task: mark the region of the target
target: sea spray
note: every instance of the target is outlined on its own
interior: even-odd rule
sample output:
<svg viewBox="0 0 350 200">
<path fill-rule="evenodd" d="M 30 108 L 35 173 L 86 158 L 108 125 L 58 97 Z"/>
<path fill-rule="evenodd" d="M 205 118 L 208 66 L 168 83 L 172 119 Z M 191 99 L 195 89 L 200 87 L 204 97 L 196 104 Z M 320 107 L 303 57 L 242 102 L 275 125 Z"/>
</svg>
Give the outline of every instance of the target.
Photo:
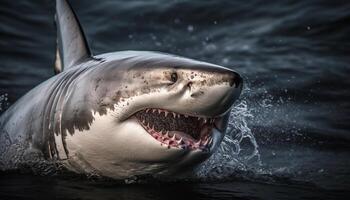
<svg viewBox="0 0 350 200">
<path fill-rule="evenodd" d="M 259 152 L 258 145 L 253 134 L 251 130 L 248 126 L 248 122 L 253 116 L 245 100 L 241 100 L 231 111 L 227 131 L 222 143 L 217 151 L 204 163 L 199 167 L 197 171 L 197 175 L 202 178 L 218 178 L 216 179 L 224 178 L 236 171 L 246 171 L 248 167 L 255 166 L 261 166 L 261 161 Z M 242 147 L 244 142 L 244 150 Z M 249 140 L 248 144 L 246 140 Z M 245 151 L 249 149 L 249 152 Z"/>
</svg>

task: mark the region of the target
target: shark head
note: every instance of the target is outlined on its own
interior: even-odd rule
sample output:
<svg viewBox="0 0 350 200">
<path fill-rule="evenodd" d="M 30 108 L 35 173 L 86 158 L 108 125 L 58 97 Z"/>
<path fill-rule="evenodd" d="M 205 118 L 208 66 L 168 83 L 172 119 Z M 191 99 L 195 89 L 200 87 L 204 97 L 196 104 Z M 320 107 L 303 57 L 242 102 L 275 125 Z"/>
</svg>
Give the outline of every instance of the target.
<svg viewBox="0 0 350 200">
<path fill-rule="evenodd" d="M 57 15 L 59 42 L 59 54 L 65 70 L 56 76 L 62 76 L 67 83 L 61 84 L 65 87 L 64 100 L 60 101 L 58 113 L 60 129 L 56 131 L 55 138 L 56 148 L 61 157 L 66 157 L 66 166 L 73 171 L 95 173 L 114 178 L 121 178 L 135 175 L 154 174 L 167 175 L 178 174 L 190 169 L 207 159 L 220 144 L 225 134 L 230 109 L 242 91 L 242 79 L 239 74 L 232 70 L 221 66 L 172 55 L 162 53 L 139 51 L 125 51 L 92 56 L 75 15 L 66 1 L 57 1 Z M 62 71 L 62 67 L 58 67 L 58 72 Z"/>
<path fill-rule="evenodd" d="M 71 132 L 65 138 L 71 161 L 80 163 L 85 162 L 84 166 L 88 166 L 103 175 L 111 177 L 119 177 L 142 174 L 170 174 L 179 173 L 192 168 L 209 157 L 219 145 L 224 136 L 230 109 L 242 90 L 242 79 L 238 73 L 226 68 L 207 63 L 171 55 L 151 52 L 126 51 L 101 55 L 97 57 L 102 62 L 89 68 L 77 78 L 63 112 L 64 124 L 71 122 L 77 124 L 71 128 L 66 127 Z M 89 121 L 84 128 L 77 128 L 81 121 Z"/>
</svg>

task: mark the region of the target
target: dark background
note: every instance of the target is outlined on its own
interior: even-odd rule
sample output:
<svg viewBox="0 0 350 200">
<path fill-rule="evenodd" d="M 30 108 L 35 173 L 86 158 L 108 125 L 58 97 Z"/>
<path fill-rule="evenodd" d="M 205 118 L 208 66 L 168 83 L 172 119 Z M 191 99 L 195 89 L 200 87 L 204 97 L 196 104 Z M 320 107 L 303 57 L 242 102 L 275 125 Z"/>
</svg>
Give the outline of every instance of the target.
<svg viewBox="0 0 350 200">
<path fill-rule="evenodd" d="M 211 197 L 280 198 L 290 197 L 298 193 L 306 195 L 297 197 L 319 198 L 323 197 L 336 198 L 348 192 L 350 185 L 350 142 L 350 78 L 349 56 L 350 52 L 350 4 L 346 1 L 259 1 L 255 0 L 239 1 L 221 0 L 213 1 L 187 0 L 171 1 L 161 0 L 139 1 L 113 1 L 109 0 L 89 1 L 76 0 L 71 3 L 79 18 L 94 55 L 112 51 L 127 50 L 149 50 L 166 52 L 218 64 L 237 70 L 244 77 L 245 87 L 241 99 L 237 104 L 247 106 L 245 113 L 238 113 L 236 121 L 246 121 L 257 142 L 262 165 L 257 165 L 256 160 L 248 162 L 242 154 L 229 156 L 231 160 L 242 160 L 245 166 L 244 170 L 237 172 L 235 166 L 227 162 L 223 163 L 224 167 L 236 170 L 222 170 L 220 177 L 213 172 L 218 166 L 207 165 L 214 169 L 205 176 L 216 177 L 216 181 L 224 185 L 215 186 L 206 181 L 186 187 L 186 191 L 194 196 Z M 33 87 L 54 75 L 53 70 L 55 51 L 54 1 L 45 0 L 29 1 L 0 0 L 0 104 L 1 112 Z M 10 181 L 14 181 L 13 187 L 20 182 L 26 180 L 35 183 L 32 189 L 44 187 L 35 177 L 10 176 L 0 180 L 0 195 L 12 195 L 11 188 L 3 187 Z M 72 188 L 71 182 L 44 182 L 54 188 L 63 187 L 67 194 Z M 75 194 L 91 189 L 89 183 L 74 182 L 83 185 Z M 100 192 L 113 195 L 99 186 L 93 187 Z M 251 144 L 242 142 L 241 147 L 248 150 Z M 143 192 L 146 188 L 132 189 L 132 193 Z M 24 197 L 29 197 L 31 193 L 23 192 Z M 175 188 L 184 188 L 181 184 Z M 251 191 L 252 186 L 257 192 Z"/>
</svg>

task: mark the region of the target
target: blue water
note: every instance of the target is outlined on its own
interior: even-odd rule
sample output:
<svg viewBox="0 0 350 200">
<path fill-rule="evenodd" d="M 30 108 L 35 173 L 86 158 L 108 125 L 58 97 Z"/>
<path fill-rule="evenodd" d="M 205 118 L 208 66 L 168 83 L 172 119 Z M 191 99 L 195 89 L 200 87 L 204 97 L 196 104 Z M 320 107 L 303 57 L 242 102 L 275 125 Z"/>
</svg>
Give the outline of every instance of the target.
<svg viewBox="0 0 350 200">
<path fill-rule="evenodd" d="M 240 99 L 233 108 L 230 129 L 219 151 L 210 159 L 197 169 L 197 179 L 164 183 L 154 180 L 128 185 L 114 182 L 71 177 L 40 177 L 30 174 L 0 173 L 0 199 L 26 199 L 49 198 L 53 195 L 58 199 L 176 199 L 188 197 L 203 199 L 223 198 L 232 199 L 344 199 L 350 194 L 350 78 L 350 3 L 343 1 L 257 1 L 253 0 L 241 1 L 219 0 L 215 1 L 185 0 L 171 1 L 159 0 L 137 1 L 115 1 L 101 0 L 97 3 L 93 1 L 71 1 L 85 31 L 89 43 L 94 54 L 122 50 L 148 50 L 172 53 L 229 67 L 241 73 L 245 82 L 244 90 Z M 54 75 L 53 70 L 55 51 L 54 2 L 49 0 L 31 1 L 20 1 L 2 0 L 0 10 L 0 113 L 36 85 Z"/>
</svg>

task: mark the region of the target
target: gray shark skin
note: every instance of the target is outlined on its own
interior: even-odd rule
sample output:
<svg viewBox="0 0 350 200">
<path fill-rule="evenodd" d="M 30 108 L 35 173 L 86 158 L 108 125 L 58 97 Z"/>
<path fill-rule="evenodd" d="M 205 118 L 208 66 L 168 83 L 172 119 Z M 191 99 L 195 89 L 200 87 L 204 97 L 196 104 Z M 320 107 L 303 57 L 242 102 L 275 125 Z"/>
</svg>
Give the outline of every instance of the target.
<svg viewBox="0 0 350 200">
<path fill-rule="evenodd" d="M 90 51 L 80 25 L 68 3 L 64 0 L 58 0 L 56 5 L 59 55 L 63 66 L 55 68 L 58 74 L 42 83 L 27 93 L 9 108 L 0 118 L 0 170 L 18 169 L 26 165 L 40 172 L 42 163 L 62 167 L 69 171 L 85 174 L 95 174 L 117 179 L 146 174 L 169 176 L 182 173 L 207 159 L 216 149 L 224 137 L 229 111 L 242 90 L 242 79 L 239 74 L 227 68 L 204 62 L 163 53 L 140 51 L 122 51 L 93 56 Z"/>
</svg>

